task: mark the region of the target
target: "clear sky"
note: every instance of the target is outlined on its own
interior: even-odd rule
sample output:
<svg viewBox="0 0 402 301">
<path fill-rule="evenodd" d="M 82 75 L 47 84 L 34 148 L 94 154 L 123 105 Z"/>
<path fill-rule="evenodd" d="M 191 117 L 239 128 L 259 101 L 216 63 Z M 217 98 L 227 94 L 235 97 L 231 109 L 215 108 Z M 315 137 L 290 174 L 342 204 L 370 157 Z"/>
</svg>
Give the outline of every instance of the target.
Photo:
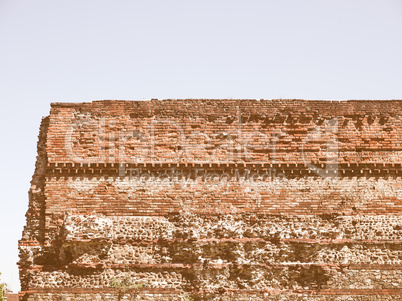
<svg viewBox="0 0 402 301">
<path fill-rule="evenodd" d="M 48 114 L 51 102 L 77 102 L 107 99 L 136 100 L 155 98 L 294 98 L 336 100 L 355 99 L 402 99 L 402 0 L 250 0 L 154 1 L 116 0 L 112 1 L 96 0 L 0 0 L 0 77 L 1 123 L 0 224 L 0 270 L 3 280 L 9 283 L 15 292 L 19 289 L 17 262 L 18 258 L 17 242 L 20 237 L 28 204 L 28 191 L 36 157 L 36 145 L 41 117 Z"/>
</svg>

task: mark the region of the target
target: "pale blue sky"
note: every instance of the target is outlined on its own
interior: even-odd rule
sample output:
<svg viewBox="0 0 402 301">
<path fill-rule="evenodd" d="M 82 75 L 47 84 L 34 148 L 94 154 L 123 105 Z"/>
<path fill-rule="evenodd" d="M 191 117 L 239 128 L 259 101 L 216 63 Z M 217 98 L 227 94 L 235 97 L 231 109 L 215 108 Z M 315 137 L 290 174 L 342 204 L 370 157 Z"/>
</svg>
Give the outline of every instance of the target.
<svg viewBox="0 0 402 301">
<path fill-rule="evenodd" d="M 356 99 L 402 99 L 402 0 L 294 0 L 260 1 L 256 0 L 151 1 L 0 0 L 0 47 L 1 153 L 0 238 L 0 271 L 13 290 L 19 290 L 17 262 L 17 240 L 21 237 L 28 201 L 29 183 L 34 170 L 37 138 L 41 116 L 48 115 L 51 101 L 77 102 L 105 99 L 119 99 L 136 100 L 154 98 L 294 98 L 335 100 Z"/>
</svg>

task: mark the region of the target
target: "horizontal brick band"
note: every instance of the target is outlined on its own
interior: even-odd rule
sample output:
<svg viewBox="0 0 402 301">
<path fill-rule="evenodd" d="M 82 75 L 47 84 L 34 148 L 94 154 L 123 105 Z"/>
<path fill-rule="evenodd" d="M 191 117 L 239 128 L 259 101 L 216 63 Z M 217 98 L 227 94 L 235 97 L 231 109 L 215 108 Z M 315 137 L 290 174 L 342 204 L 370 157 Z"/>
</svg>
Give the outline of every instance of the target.
<svg viewBox="0 0 402 301">
<path fill-rule="evenodd" d="M 46 171 L 46 176 L 85 176 L 89 177 L 94 176 L 134 176 L 154 172 L 165 177 L 174 176 L 181 176 L 193 178 L 208 175 L 210 176 L 215 173 L 222 174 L 235 175 L 237 171 L 242 176 L 247 176 L 247 173 L 255 173 L 264 175 L 266 179 L 282 175 L 288 177 L 323 176 L 324 177 L 342 177 L 359 176 L 366 177 L 389 176 L 401 176 L 402 172 L 401 163 L 358 163 L 322 164 L 288 163 L 181 163 L 95 163 L 48 163 Z"/>
<path fill-rule="evenodd" d="M 99 263 L 87 264 L 72 264 L 64 266 L 48 266 L 33 265 L 26 269 L 28 271 L 64 271 L 70 269 L 83 269 L 92 270 L 96 269 L 99 271 L 106 269 L 129 270 L 133 270 L 137 271 L 142 270 L 148 270 L 152 269 L 153 271 L 162 270 L 186 270 L 223 269 L 230 267 L 250 269 L 256 268 L 273 269 L 277 270 L 291 267 L 302 268 L 318 267 L 325 269 L 337 269 L 360 270 L 402 270 L 402 264 L 334 264 L 312 263 L 288 262 L 290 263 L 274 264 L 263 264 L 265 263 L 247 264 L 219 263 L 195 264 L 182 264 L 178 263 L 172 264 L 108 264 L 108 265 Z"/>
<path fill-rule="evenodd" d="M 252 295 L 257 294 L 266 293 L 270 295 L 278 295 L 276 294 L 285 295 L 291 294 L 314 295 L 348 295 L 352 296 L 367 295 L 402 295 L 402 289 L 368 289 L 330 290 L 278 290 L 272 289 L 270 290 L 235 290 L 237 291 L 228 290 L 222 291 L 228 293 Z M 66 288 L 62 289 L 54 288 L 49 288 L 47 289 L 35 289 L 23 291 L 22 290 L 21 295 L 37 293 L 56 294 L 64 293 L 77 294 L 106 293 L 114 293 L 116 290 L 109 288 L 102 289 L 94 288 L 89 289 L 77 288 Z M 169 289 L 158 289 L 139 289 L 140 292 L 146 294 L 180 294 L 181 290 Z M 200 294 L 207 293 L 214 294 L 214 292 L 206 290 L 202 292 L 195 292 L 195 294 Z M 127 293 L 131 292 L 129 289 Z"/>
</svg>

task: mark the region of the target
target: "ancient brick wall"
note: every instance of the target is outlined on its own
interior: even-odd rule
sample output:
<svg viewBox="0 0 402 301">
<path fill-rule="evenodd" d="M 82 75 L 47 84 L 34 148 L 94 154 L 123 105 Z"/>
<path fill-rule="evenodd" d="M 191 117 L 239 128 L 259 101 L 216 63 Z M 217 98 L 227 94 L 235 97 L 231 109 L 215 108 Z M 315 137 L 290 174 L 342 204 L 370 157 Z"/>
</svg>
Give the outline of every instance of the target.
<svg viewBox="0 0 402 301">
<path fill-rule="evenodd" d="M 148 101 L 100 101 L 76 104 L 53 103 L 49 117 L 43 118 L 38 143 L 38 158 L 31 186 L 27 222 L 20 244 L 21 300 L 114 300 L 134 297 L 143 300 L 319 300 L 400 300 L 402 296 L 402 168 L 402 101 L 216 100 L 152 100 Z M 127 279 L 137 286 L 123 292 L 112 284 Z"/>
</svg>

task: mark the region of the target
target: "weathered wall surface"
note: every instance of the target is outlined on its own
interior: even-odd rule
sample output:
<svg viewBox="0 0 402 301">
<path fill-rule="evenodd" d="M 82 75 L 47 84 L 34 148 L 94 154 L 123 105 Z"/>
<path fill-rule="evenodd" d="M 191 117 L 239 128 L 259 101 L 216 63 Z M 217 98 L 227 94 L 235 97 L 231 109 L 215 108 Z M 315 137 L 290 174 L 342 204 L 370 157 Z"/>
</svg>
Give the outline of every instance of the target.
<svg viewBox="0 0 402 301">
<path fill-rule="evenodd" d="M 50 116 L 43 119 L 39 138 L 36 170 L 33 177 L 26 225 L 20 245 L 21 300 L 116 300 L 119 296 L 111 281 L 125 278 L 143 286 L 120 296 L 123 300 L 135 295 L 142 300 L 250 300 L 399 300 L 402 296 L 402 168 L 402 101 L 355 101 L 335 102 L 292 100 L 154 100 L 145 102 L 122 101 L 102 101 L 78 104 L 53 104 Z"/>
</svg>

